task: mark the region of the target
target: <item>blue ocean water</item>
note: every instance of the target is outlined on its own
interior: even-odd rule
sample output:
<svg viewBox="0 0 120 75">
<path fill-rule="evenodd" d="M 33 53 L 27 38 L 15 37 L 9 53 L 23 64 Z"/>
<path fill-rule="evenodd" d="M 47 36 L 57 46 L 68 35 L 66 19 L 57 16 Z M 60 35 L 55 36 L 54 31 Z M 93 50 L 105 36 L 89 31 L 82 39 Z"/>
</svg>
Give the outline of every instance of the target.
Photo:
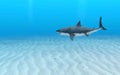
<svg viewBox="0 0 120 75">
<path fill-rule="evenodd" d="M 120 11 L 119 9 L 120 5 L 120 1 L 118 0 L 77 0 L 0 0 L 0 36 L 3 37 L 18 37 L 23 36 L 21 37 L 32 36 L 45 36 L 43 35 L 52 36 L 57 35 L 56 30 L 63 27 L 72 26 L 76 25 L 76 24 L 80 19 L 83 26 L 94 27 L 98 27 L 99 21 L 99 17 L 102 16 L 103 18 L 103 22 L 104 26 L 109 30 L 102 32 L 104 31 L 102 31 L 95 33 L 96 37 L 98 35 L 107 35 L 111 36 L 115 35 L 119 36 L 120 32 L 119 27 L 120 29 L 120 20 L 119 22 L 120 16 Z"/>
<path fill-rule="evenodd" d="M 120 58 L 120 24 L 120 13 L 120 1 L 118 0 L 0 0 L 0 71 L 0 75 L 120 75 Z M 74 26 L 80 20 L 82 25 L 86 27 L 98 27 L 99 23 L 99 19 L 101 15 L 103 19 L 103 24 L 107 30 L 105 31 L 100 31 L 95 33 L 89 37 L 75 37 L 75 41 L 71 41 L 69 37 L 65 37 L 61 36 L 57 33 L 56 32 L 57 29 L 69 26 Z M 6 40 L 2 39 L 1 38 L 6 38 L 4 39 Z"/>
</svg>

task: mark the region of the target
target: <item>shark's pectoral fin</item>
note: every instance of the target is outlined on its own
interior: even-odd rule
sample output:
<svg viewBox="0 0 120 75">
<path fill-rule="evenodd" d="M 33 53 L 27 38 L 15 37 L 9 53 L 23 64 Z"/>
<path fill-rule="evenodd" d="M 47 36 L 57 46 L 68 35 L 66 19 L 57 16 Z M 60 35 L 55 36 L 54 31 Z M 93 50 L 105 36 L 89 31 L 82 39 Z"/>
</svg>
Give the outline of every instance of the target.
<svg viewBox="0 0 120 75">
<path fill-rule="evenodd" d="M 89 36 L 89 34 L 87 33 L 83 33 L 87 36 Z"/>
<path fill-rule="evenodd" d="M 73 40 L 74 40 L 74 38 L 75 34 L 71 34 L 73 33 L 69 34 L 70 35 L 70 39 Z"/>
</svg>

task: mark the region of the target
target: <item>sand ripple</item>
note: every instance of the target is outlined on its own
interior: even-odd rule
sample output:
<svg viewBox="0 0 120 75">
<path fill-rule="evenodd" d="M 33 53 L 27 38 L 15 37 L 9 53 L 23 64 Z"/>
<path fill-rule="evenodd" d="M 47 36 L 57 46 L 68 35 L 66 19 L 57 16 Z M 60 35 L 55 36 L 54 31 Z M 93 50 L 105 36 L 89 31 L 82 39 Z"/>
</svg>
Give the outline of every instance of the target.
<svg viewBox="0 0 120 75">
<path fill-rule="evenodd" d="M 23 40 L 1 40 L 0 45 L 0 75 L 120 75 L 120 39 L 118 38 L 113 38 L 112 40 L 109 38 L 92 38 L 88 39 L 88 38 L 77 39 L 74 41 L 66 40 L 65 38 L 61 39 L 56 39 L 56 37 L 50 38 L 31 39 Z"/>
</svg>

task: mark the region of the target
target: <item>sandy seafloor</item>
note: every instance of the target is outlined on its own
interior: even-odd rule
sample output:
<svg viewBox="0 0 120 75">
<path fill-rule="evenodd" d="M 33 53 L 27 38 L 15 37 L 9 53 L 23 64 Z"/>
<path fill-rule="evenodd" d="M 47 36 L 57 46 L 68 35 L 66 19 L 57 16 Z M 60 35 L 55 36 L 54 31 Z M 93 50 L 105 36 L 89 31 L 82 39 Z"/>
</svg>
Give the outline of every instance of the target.
<svg viewBox="0 0 120 75">
<path fill-rule="evenodd" d="M 118 37 L 112 37 L 110 36 L 104 37 L 100 36 L 102 37 L 79 37 L 74 39 L 76 40 L 72 41 L 68 38 L 70 37 L 64 37 L 66 38 L 60 37 L 46 37 L 30 38 L 26 39 L 6 40 L 0 40 L 0 75 L 120 75 L 120 38 Z"/>
</svg>

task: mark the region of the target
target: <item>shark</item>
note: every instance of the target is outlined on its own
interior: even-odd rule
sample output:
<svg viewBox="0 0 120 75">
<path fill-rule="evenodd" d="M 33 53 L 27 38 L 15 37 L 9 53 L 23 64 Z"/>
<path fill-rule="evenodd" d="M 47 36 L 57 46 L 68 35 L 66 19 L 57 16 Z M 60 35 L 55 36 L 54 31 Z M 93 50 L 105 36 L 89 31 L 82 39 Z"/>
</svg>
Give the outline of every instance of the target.
<svg viewBox="0 0 120 75">
<path fill-rule="evenodd" d="M 91 34 L 100 30 L 108 30 L 103 26 L 102 21 L 102 17 L 100 17 L 99 22 L 99 27 L 97 28 L 90 28 L 82 26 L 80 21 L 78 21 L 78 23 L 74 26 L 64 28 L 56 30 L 56 32 L 60 33 L 62 35 L 66 35 L 70 36 L 70 39 L 73 40 L 74 40 L 74 37 L 77 36 L 85 36 L 83 35 L 88 36 Z"/>
</svg>

